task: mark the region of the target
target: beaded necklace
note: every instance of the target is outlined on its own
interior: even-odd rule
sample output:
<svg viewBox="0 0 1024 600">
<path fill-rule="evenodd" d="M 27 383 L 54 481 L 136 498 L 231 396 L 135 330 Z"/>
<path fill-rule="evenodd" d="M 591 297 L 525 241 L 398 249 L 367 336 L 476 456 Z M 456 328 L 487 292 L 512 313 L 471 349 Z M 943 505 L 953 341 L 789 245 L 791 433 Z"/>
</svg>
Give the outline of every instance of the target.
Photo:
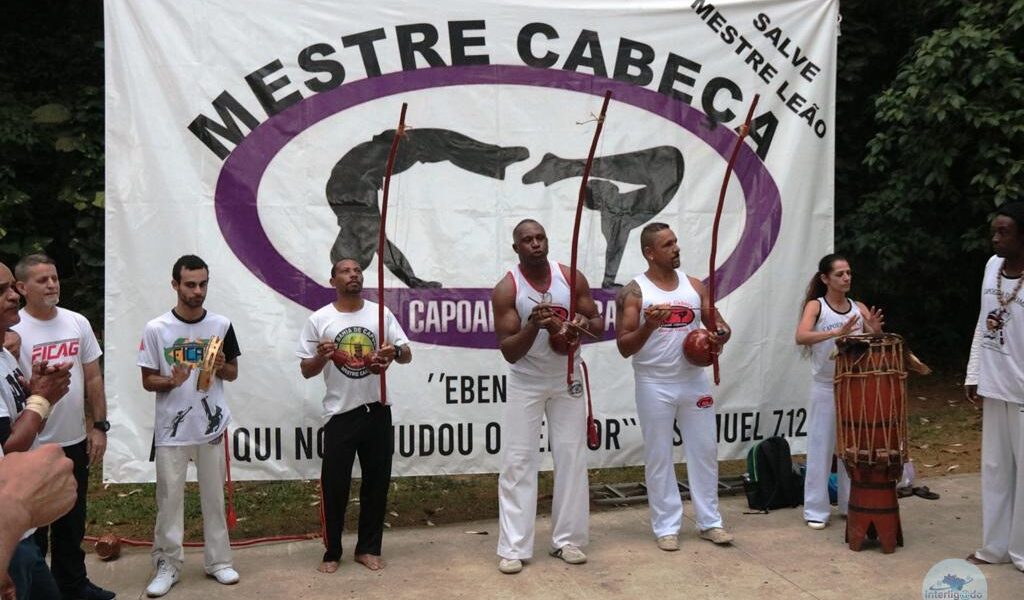
<svg viewBox="0 0 1024 600">
<path fill-rule="evenodd" d="M 1012 292 L 1008 295 L 1004 295 L 1002 288 L 1003 272 L 1005 265 L 1005 258 L 997 273 L 997 300 L 1001 309 L 1005 310 L 1008 305 L 1016 300 L 1024 282 L 1024 272 L 1018 276 L 1016 284 Z"/>
</svg>

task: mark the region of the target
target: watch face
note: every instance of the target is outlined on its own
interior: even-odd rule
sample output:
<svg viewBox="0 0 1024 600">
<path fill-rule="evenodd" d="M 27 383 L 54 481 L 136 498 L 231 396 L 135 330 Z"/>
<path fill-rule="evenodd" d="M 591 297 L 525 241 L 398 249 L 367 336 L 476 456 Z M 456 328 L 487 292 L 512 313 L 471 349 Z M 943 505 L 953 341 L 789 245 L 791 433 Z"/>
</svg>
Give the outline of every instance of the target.
<svg viewBox="0 0 1024 600">
<path fill-rule="evenodd" d="M 93 426 L 97 429 L 104 432 L 108 432 L 110 428 L 110 422 L 105 420 L 103 421 L 96 421 Z"/>
</svg>

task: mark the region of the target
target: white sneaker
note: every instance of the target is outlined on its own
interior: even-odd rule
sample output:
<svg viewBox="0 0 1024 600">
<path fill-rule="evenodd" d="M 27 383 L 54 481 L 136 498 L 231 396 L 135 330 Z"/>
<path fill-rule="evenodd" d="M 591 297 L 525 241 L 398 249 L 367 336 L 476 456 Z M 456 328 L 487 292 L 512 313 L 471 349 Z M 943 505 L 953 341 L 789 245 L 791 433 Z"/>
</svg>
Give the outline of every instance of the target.
<svg viewBox="0 0 1024 600">
<path fill-rule="evenodd" d="M 177 569 L 165 560 L 159 560 L 157 566 L 156 574 L 146 589 L 146 593 L 148 597 L 159 597 L 165 595 L 174 584 L 178 582 L 180 577 L 178 569 Z"/>
<path fill-rule="evenodd" d="M 657 544 L 658 548 L 664 551 L 679 551 L 678 535 L 665 535 L 657 538 Z"/>
<path fill-rule="evenodd" d="M 508 574 L 512 574 L 519 573 L 523 567 L 522 561 L 518 559 L 511 559 L 501 558 L 498 564 L 498 568 L 501 573 Z"/>
<path fill-rule="evenodd" d="M 218 583 L 225 585 L 232 585 L 237 583 L 240 578 L 238 572 L 231 567 L 224 567 L 208 575 L 216 579 Z"/>
<path fill-rule="evenodd" d="M 822 530 L 826 528 L 828 523 L 823 521 L 808 520 L 806 525 L 812 529 L 818 530 Z"/>
<path fill-rule="evenodd" d="M 584 564 L 587 560 L 586 555 L 576 546 L 568 543 L 567 545 L 551 552 L 551 556 L 562 559 L 565 562 L 569 564 Z"/>
</svg>

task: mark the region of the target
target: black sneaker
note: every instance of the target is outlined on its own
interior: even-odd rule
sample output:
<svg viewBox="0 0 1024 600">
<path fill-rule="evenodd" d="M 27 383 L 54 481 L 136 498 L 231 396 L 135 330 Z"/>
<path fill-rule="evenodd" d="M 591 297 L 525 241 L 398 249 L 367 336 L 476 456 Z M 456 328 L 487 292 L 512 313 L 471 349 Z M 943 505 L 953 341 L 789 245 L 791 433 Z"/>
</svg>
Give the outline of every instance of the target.
<svg viewBox="0 0 1024 600">
<path fill-rule="evenodd" d="M 87 580 L 85 584 L 76 595 L 65 596 L 65 600 L 112 600 L 116 597 L 116 593 L 102 588 Z"/>
</svg>

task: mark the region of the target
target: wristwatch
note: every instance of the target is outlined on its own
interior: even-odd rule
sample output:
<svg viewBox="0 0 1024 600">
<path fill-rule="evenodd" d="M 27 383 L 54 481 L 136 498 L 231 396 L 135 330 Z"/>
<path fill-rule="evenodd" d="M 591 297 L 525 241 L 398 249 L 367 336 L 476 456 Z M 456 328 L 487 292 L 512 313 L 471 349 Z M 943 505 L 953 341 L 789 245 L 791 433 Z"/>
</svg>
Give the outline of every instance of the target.
<svg viewBox="0 0 1024 600">
<path fill-rule="evenodd" d="M 110 430 L 111 426 L 110 422 L 107 420 L 102 420 L 100 421 L 94 421 L 93 428 L 94 428 L 106 433 Z"/>
<path fill-rule="evenodd" d="M 404 349 L 402 345 L 396 345 L 395 348 L 395 358 L 396 360 L 401 359 L 404 353 Z"/>
</svg>

